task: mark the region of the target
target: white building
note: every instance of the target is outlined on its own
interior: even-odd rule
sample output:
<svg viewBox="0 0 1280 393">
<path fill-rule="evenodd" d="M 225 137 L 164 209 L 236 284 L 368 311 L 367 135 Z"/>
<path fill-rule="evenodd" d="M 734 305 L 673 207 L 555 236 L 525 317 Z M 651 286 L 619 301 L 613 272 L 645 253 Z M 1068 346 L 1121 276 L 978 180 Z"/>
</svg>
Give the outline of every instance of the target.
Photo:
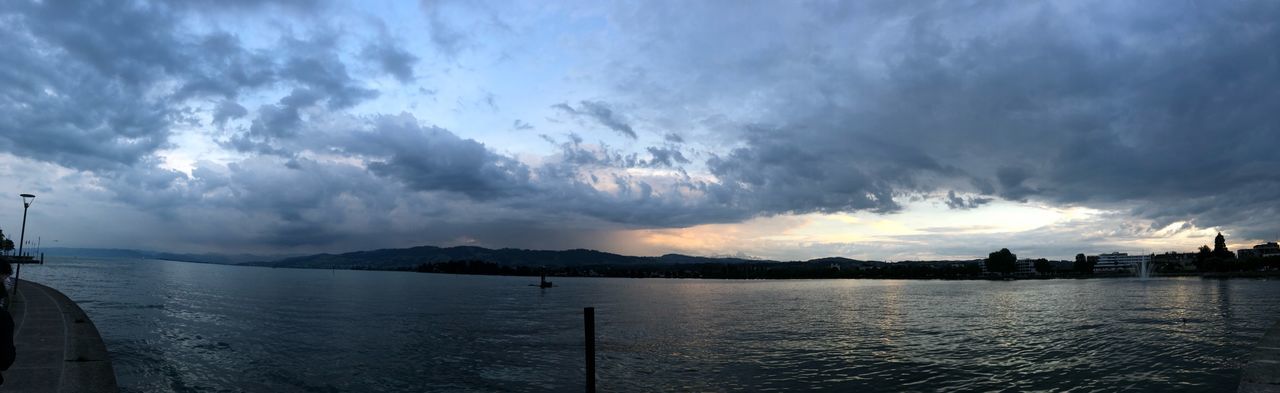
<svg viewBox="0 0 1280 393">
<path fill-rule="evenodd" d="M 1141 264 L 1150 265 L 1152 259 L 1152 255 L 1129 255 L 1126 253 L 1114 252 L 1107 254 L 1102 254 L 1098 255 L 1098 261 L 1094 268 L 1094 272 L 1131 272 L 1138 271 L 1137 265 Z"/>
<path fill-rule="evenodd" d="M 1018 259 L 1016 262 L 1015 274 L 1020 275 L 1032 275 L 1036 273 L 1034 266 L 1034 259 Z"/>
<path fill-rule="evenodd" d="M 1267 257 L 1280 256 L 1280 245 L 1275 242 L 1270 242 L 1262 244 L 1256 245 L 1251 249 L 1241 249 L 1237 251 L 1237 255 L 1242 258 L 1249 257 Z"/>
</svg>

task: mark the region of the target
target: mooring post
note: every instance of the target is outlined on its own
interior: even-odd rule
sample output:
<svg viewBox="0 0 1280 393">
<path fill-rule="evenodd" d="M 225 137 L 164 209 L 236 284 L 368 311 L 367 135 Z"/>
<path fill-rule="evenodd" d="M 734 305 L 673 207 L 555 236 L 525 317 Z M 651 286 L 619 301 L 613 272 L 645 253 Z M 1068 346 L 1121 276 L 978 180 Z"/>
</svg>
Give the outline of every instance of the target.
<svg viewBox="0 0 1280 393">
<path fill-rule="evenodd" d="M 594 308 L 594 307 L 584 307 L 585 344 L 586 386 L 586 392 L 591 393 L 596 392 L 595 385 L 595 378 L 596 374 L 595 369 Z"/>
</svg>

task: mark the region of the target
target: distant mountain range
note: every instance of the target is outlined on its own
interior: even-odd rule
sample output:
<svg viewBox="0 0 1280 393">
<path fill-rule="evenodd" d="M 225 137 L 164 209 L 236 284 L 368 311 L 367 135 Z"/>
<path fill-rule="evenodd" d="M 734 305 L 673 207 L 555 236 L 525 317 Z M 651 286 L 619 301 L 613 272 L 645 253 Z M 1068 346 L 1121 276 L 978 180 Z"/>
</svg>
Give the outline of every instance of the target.
<svg viewBox="0 0 1280 393">
<path fill-rule="evenodd" d="M 419 246 L 410 248 L 361 251 L 339 254 L 321 254 L 288 258 L 272 261 L 251 262 L 246 265 L 297 268 L 330 268 L 391 269 L 413 267 L 419 264 L 469 260 L 482 261 L 509 266 L 524 266 L 553 268 L 600 265 L 636 265 L 717 263 L 728 264 L 769 262 L 765 261 L 736 258 L 713 258 L 671 254 L 655 257 L 628 256 L 586 249 L 578 249 L 558 251 L 515 249 L 509 248 L 497 249 L 469 246 L 445 247 Z"/>
<path fill-rule="evenodd" d="M 297 268 L 370 269 L 385 270 L 410 268 L 423 264 L 457 261 L 482 261 L 507 266 L 566 268 L 593 266 L 632 267 L 647 267 L 681 265 L 755 265 L 789 263 L 812 265 L 837 266 L 842 269 L 857 268 L 876 268 L 891 265 L 902 267 L 944 265 L 975 262 L 975 260 L 961 261 L 918 261 L 890 263 L 879 261 L 866 261 L 837 257 L 818 258 L 805 261 L 784 261 L 730 257 L 705 257 L 676 254 L 668 254 L 655 257 L 622 255 L 586 249 L 578 249 L 558 251 L 515 249 L 509 248 L 497 249 L 469 246 L 445 247 L 420 246 L 410 248 L 361 251 L 338 254 L 320 254 L 287 258 L 272 261 L 250 262 L 245 265 Z"/>
<path fill-rule="evenodd" d="M 237 264 L 268 260 L 277 260 L 297 255 L 266 255 L 244 254 L 221 254 L 211 253 L 195 254 L 160 252 L 144 250 L 128 249 L 86 248 L 52 247 L 46 247 L 39 251 L 49 256 L 91 258 L 116 258 L 157 259 L 201 263 L 224 264 Z"/>
<path fill-rule="evenodd" d="M 717 264 L 722 265 L 792 263 L 811 265 L 837 266 L 841 268 L 875 268 L 889 265 L 902 266 L 917 266 L 975 262 L 971 261 L 920 261 L 889 263 L 880 261 L 866 261 L 837 257 L 820 258 L 803 261 L 783 261 L 729 257 L 705 257 L 675 254 L 668 254 L 655 257 L 622 255 L 586 249 L 577 249 L 557 251 L 516 249 L 510 248 L 497 249 L 469 246 L 443 247 L 420 246 L 408 248 L 371 250 L 334 254 L 325 253 L 301 256 L 269 256 L 246 254 L 185 254 L 126 249 L 72 248 L 45 248 L 44 252 L 51 256 L 158 259 L 204 263 L 293 268 L 352 269 L 391 270 L 412 268 L 422 264 L 458 261 L 482 261 L 505 266 L 568 268 L 591 266 L 640 267 Z"/>
</svg>

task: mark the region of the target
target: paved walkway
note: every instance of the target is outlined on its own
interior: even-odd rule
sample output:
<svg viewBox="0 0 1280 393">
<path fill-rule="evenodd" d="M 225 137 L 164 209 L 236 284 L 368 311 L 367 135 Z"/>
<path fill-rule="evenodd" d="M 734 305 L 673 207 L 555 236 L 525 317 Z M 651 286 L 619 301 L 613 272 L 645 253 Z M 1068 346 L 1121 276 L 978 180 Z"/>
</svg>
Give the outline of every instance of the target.
<svg viewBox="0 0 1280 393">
<path fill-rule="evenodd" d="M 97 329 L 80 307 L 60 292 L 40 284 L 23 280 L 18 285 L 18 294 L 13 300 L 11 310 L 15 324 L 15 345 L 17 352 L 15 363 L 3 375 L 5 380 L 0 392 L 114 392 L 118 390 L 110 359 Z"/>
<path fill-rule="evenodd" d="M 1245 367 L 1238 390 L 1242 393 L 1280 392 L 1280 322 L 1277 322 L 1262 338 L 1256 346 L 1249 362 Z"/>
</svg>

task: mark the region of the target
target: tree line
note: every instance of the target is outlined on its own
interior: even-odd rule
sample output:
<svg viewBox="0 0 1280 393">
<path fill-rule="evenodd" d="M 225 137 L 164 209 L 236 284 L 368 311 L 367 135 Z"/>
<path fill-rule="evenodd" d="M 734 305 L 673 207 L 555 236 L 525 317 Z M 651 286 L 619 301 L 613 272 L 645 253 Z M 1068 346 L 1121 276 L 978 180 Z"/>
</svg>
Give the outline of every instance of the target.
<svg viewBox="0 0 1280 393">
<path fill-rule="evenodd" d="M 507 265 L 476 259 L 423 263 L 411 267 L 388 269 L 432 273 L 519 276 L 562 276 L 648 278 L 766 279 L 876 278 L 901 279 L 960 279 L 1010 275 L 1016 273 L 1018 260 L 1015 254 L 1005 248 L 989 254 L 985 260 L 938 263 L 884 263 L 868 266 L 822 262 L 795 262 L 652 264 L 637 265 L 607 264 L 547 267 L 532 265 Z M 1216 259 L 1211 252 L 1195 265 L 1201 272 L 1254 271 L 1268 268 L 1280 270 L 1280 258 Z M 1077 254 L 1070 271 L 1057 271 L 1049 259 L 1039 258 L 1031 261 L 1033 271 L 1042 276 L 1092 276 L 1099 257 Z"/>
<path fill-rule="evenodd" d="M 397 269 L 428 273 L 469 274 L 520 276 L 537 276 L 543 274 L 554 276 L 573 276 L 647 278 L 764 279 L 839 278 L 923 278 L 952 279 L 978 277 L 982 274 L 981 266 L 976 262 L 965 262 L 934 264 L 917 264 L 907 263 L 862 267 L 816 262 L 711 263 L 628 265 L 607 264 L 564 267 L 542 267 L 522 265 L 510 266 L 479 260 L 459 260 L 443 262 L 423 263 L 410 268 Z"/>
</svg>

